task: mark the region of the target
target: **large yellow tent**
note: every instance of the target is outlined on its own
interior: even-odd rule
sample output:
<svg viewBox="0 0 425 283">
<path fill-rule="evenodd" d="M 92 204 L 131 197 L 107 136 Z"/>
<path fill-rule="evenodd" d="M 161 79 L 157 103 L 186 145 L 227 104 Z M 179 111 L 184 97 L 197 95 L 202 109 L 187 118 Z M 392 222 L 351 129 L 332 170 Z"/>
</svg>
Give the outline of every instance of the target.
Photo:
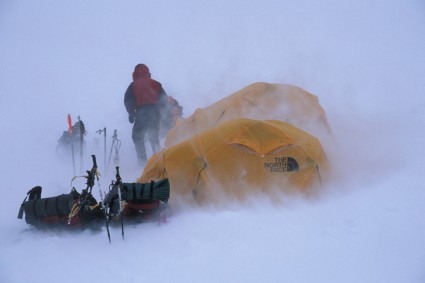
<svg viewBox="0 0 425 283">
<path fill-rule="evenodd" d="M 287 122 L 319 137 L 330 134 L 330 129 L 327 120 L 325 111 L 320 105 L 316 96 L 296 86 L 285 84 L 274 84 L 259 82 L 250 85 L 230 95 L 203 109 L 198 109 L 190 116 L 186 119 L 180 119 L 177 124 L 167 135 L 165 142 L 166 147 L 177 144 L 182 141 L 200 132 L 218 125 L 224 122 L 235 119 L 246 118 L 262 120 L 278 120 Z"/>
<path fill-rule="evenodd" d="M 321 186 L 322 178 L 328 167 L 326 158 L 320 143 L 316 138 L 304 131 L 285 122 L 272 120 L 234 119 L 201 132 L 176 145 L 168 147 L 150 158 L 146 167 L 138 181 L 142 183 L 169 178 L 171 189 L 171 201 L 182 198 L 201 204 L 219 203 L 224 200 L 240 200 L 253 193 L 300 192 L 307 194 L 314 192 Z"/>
</svg>

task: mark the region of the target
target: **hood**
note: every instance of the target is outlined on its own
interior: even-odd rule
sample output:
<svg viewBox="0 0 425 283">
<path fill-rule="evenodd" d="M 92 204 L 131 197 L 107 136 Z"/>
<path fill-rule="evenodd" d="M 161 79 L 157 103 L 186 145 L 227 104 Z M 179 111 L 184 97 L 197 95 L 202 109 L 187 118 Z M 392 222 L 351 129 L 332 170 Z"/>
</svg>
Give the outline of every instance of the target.
<svg viewBox="0 0 425 283">
<path fill-rule="evenodd" d="M 139 78 L 151 78 L 151 75 L 148 68 L 145 64 L 137 64 L 132 75 L 133 79 L 133 81 Z"/>
</svg>

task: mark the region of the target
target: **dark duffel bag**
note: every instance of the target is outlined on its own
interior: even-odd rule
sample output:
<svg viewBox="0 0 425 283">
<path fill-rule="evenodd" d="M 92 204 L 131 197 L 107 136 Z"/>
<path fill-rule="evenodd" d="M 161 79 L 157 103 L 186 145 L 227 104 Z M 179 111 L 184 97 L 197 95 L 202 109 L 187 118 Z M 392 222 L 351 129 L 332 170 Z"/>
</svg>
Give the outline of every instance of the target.
<svg viewBox="0 0 425 283">
<path fill-rule="evenodd" d="M 56 222 L 62 220 L 67 217 L 70 213 L 75 201 L 78 197 L 75 193 L 63 194 L 55 197 L 45 198 L 41 198 L 41 193 L 42 189 L 40 186 L 36 186 L 29 191 L 21 206 L 18 216 L 21 220 L 25 212 L 25 221 L 29 224 L 47 223 Z"/>
</svg>

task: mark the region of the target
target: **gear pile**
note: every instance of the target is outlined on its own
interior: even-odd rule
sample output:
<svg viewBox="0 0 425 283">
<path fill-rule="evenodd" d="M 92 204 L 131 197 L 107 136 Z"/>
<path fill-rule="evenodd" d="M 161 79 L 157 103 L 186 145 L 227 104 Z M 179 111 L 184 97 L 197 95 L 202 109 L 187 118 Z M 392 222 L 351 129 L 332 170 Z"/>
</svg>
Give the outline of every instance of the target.
<svg viewBox="0 0 425 283">
<path fill-rule="evenodd" d="M 77 189 L 72 186 L 71 192 L 54 197 L 45 198 L 41 198 L 42 186 L 34 186 L 28 193 L 21 205 L 18 216 L 21 220 L 25 215 L 25 222 L 37 228 L 44 228 L 63 227 L 68 228 L 75 227 L 86 228 L 101 227 L 105 224 L 108 235 L 109 242 L 111 242 L 109 229 L 109 225 L 121 223 L 122 235 L 124 239 L 124 221 L 141 222 L 148 219 L 155 219 L 161 222 L 166 221 L 169 209 L 167 203 L 170 196 L 170 185 L 168 179 L 147 183 L 124 183 L 121 179 L 118 165 L 116 168 L 116 180 L 111 183 L 105 197 L 102 196 L 102 192 L 99 181 L 99 174 L 95 155 L 92 155 L 93 165 L 92 169 L 86 171 L 87 187 L 79 193 Z M 95 182 L 98 184 L 101 201 L 97 201 L 92 192 Z"/>
</svg>

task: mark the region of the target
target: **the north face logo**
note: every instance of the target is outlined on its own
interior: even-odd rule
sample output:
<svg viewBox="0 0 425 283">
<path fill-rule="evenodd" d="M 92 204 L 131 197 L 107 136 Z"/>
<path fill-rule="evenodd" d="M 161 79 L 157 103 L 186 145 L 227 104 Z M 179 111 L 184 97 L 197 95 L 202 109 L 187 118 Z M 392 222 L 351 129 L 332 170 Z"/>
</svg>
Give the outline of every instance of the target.
<svg viewBox="0 0 425 283">
<path fill-rule="evenodd" d="M 270 172 L 295 172 L 299 171 L 299 165 L 298 163 L 294 158 L 290 157 L 278 157 L 280 158 L 275 158 L 273 162 L 264 163 L 264 168 L 270 170 Z"/>
</svg>

